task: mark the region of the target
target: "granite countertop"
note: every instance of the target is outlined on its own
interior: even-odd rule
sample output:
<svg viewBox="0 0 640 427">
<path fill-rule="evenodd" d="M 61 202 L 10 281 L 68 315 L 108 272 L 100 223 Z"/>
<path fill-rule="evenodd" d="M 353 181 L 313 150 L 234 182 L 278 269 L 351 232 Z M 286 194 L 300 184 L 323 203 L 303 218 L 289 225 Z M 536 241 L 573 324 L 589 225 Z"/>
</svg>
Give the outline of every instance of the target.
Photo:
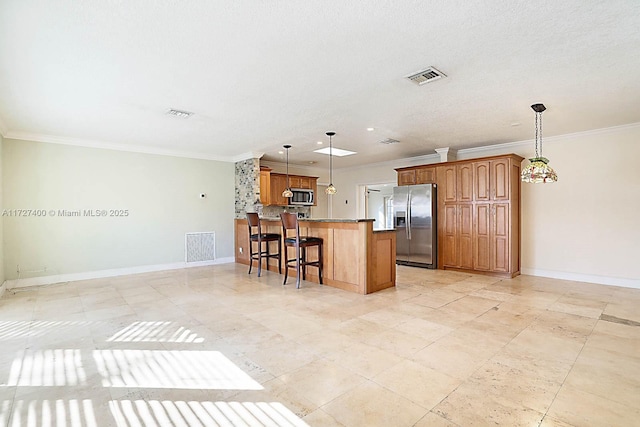
<svg viewBox="0 0 640 427">
<path fill-rule="evenodd" d="M 375 219 L 351 219 L 337 218 L 333 219 L 313 218 L 299 218 L 299 222 L 322 222 L 329 223 L 327 222 L 342 223 L 350 223 L 369 222 L 373 222 Z M 263 217 L 260 219 L 267 221 L 281 221 L 280 217 Z"/>
<path fill-rule="evenodd" d="M 373 233 L 384 232 L 393 232 L 397 231 L 393 228 L 390 228 L 386 229 L 375 229 L 374 228 Z"/>
</svg>

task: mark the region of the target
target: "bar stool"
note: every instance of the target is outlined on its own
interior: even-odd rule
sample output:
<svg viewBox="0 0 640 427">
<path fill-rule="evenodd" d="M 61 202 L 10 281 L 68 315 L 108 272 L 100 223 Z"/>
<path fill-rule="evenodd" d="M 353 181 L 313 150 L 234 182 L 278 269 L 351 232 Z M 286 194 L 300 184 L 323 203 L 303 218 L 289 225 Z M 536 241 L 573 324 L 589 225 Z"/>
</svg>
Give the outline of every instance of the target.
<svg viewBox="0 0 640 427">
<path fill-rule="evenodd" d="M 261 222 L 257 213 L 246 213 L 249 230 L 249 239 L 250 261 L 250 265 L 248 274 L 251 274 L 252 264 L 253 260 L 258 260 L 258 277 L 261 277 L 261 267 L 263 258 L 267 258 L 267 270 L 268 268 L 268 258 L 278 258 L 278 263 L 279 273 L 282 274 L 281 255 L 281 235 L 276 233 L 263 233 L 261 229 Z M 269 243 L 277 240 L 277 253 L 270 254 Z M 257 251 L 253 252 L 253 242 L 257 242 Z M 257 227 L 257 233 L 253 233 L 253 229 Z M 266 245 L 263 251 L 263 243 Z"/>
<path fill-rule="evenodd" d="M 297 274 L 296 283 L 296 288 L 300 288 L 301 266 L 303 279 L 306 279 L 306 266 L 314 266 L 318 267 L 320 284 L 322 284 L 323 252 L 323 239 L 318 237 L 301 236 L 299 226 L 297 215 L 293 213 L 280 213 L 283 229 L 283 235 L 285 247 L 285 276 L 283 286 L 287 281 L 289 268 L 295 268 Z M 306 261 L 306 248 L 311 246 L 318 246 L 318 259 L 314 261 Z M 296 258 L 289 259 L 287 247 L 295 247 Z M 295 237 L 287 237 L 288 230 L 295 230 Z M 295 261 L 295 265 L 291 264 Z"/>
</svg>

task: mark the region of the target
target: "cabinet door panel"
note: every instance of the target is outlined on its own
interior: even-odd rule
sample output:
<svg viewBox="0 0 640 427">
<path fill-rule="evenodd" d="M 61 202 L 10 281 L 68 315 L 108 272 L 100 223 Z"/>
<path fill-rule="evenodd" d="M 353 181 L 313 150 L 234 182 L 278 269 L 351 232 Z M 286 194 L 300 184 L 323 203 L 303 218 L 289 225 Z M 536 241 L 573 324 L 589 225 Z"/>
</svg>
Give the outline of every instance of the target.
<svg viewBox="0 0 640 427">
<path fill-rule="evenodd" d="M 307 189 L 311 189 L 312 188 L 311 183 L 311 178 L 307 177 L 299 177 L 299 183 L 300 187 L 299 188 Z"/>
<path fill-rule="evenodd" d="M 505 272 L 509 271 L 509 212 L 509 204 L 505 203 L 497 203 L 492 205 L 493 209 L 492 239 L 493 248 L 492 249 L 491 270 L 498 272 Z"/>
<path fill-rule="evenodd" d="M 444 168 L 444 202 L 457 202 L 456 193 L 456 166 L 448 166 Z"/>
<path fill-rule="evenodd" d="M 270 184 L 271 188 L 271 204 L 273 205 L 284 206 L 288 205 L 288 199 L 281 196 L 286 187 L 286 176 L 280 175 L 271 174 L 271 180 Z"/>
<path fill-rule="evenodd" d="M 301 181 L 300 177 L 296 176 L 289 175 L 289 186 L 292 188 L 302 188 L 301 185 Z"/>
<path fill-rule="evenodd" d="M 443 262 L 445 266 L 456 267 L 459 265 L 458 257 L 457 244 L 458 239 L 457 234 L 457 205 L 445 205 L 444 210 L 444 220 L 443 253 Z"/>
<path fill-rule="evenodd" d="M 475 204 L 474 251 L 474 268 L 477 270 L 487 271 L 491 269 L 490 254 L 491 256 L 491 205 L 487 203 Z"/>
<path fill-rule="evenodd" d="M 510 176 L 509 159 L 504 159 L 502 160 L 495 160 L 491 162 L 491 174 L 492 200 L 509 200 L 509 188 Z"/>
<path fill-rule="evenodd" d="M 475 178 L 474 185 L 474 195 L 476 201 L 489 201 L 491 196 L 490 189 L 490 162 L 485 161 L 483 162 L 475 162 L 474 165 Z"/>
<path fill-rule="evenodd" d="M 467 268 L 471 269 L 474 268 L 473 257 L 473 204 L 463 204 L 458 206 L 458 218 L 459 222 L 458 226 L 459 234 L 459 264 L 461 268 Z"/>
<path fill-rule="evenodd" d="M 398 185 L 412 185 L 416 183 L 416 179 L 415 170 L 411 169 L 413 170 L 399 171 L 398 174 Z"/>
<path fill-rule="evenodd" d="M 263 205 L 267 206 L 271 204 L 271 188 L 270 183 L 271 177 L 269 171 L 260 171 L 260 200 Z"/>
<path fill-rule="evenodd" d="M 457 166 L 456 170 L 457 174 L 457 201 L 462 202 L 471 202 L 473 199 L 473 166 L 470 162 L 466 164 L 462 164 Z"/>
<path fill-rule="evenodd" d="M 416 169 L 415 174 L 415 178 L 416 184 L 420 184 L 433 183 L 435 182 L 435 168 L 419 168 L 421 169 Z"/>
</svg>

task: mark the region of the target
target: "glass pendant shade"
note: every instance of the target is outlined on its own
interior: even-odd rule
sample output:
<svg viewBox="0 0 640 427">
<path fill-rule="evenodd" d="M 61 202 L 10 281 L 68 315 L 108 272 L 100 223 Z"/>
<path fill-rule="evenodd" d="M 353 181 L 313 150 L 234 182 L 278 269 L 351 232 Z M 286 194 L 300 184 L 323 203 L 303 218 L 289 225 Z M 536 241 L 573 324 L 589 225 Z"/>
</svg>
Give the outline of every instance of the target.
<svg viewBox="0 0 640 427">
<path fill-rule="evenodd" d="M 548 164 L 549 160 L 542 156 L 542 112 L 546 110 L 546 107 L 542 104 L 534 104 L 530 106 L 535 111 L 535 157 L 529 159 L 530 164 L 521 171 L 521 181 L 527 183 L 548 183 L 557 182 L 557 174 Z M 538 144 L 540 147 L 540 152 L 538 152 Z"/>
<path fill-rule="evenodd" d="M 282 195 L 282 197 L 289 198 L 293 196 L 293 194 L 290 188 L 286 188 L 283 192 Z"/>
<path fill-rule="evenodd" d="M 283 146 L 286 150 L 286 187 L 282 194 L 282 197 L 287 198 L 293 197 L 293 194 L 290 188 L 289 181 L 289 174 L 288 170 L 289 164 L 289 150 L 292 146 L 287 144 Z"/>
<path fill-rule="evenodd" d="M 332 184 L 331 184 L 325 189 L 325 193 L 328 195 L 333 195 L 337 193 L 337 191 L 334 185 Z"/>
<path fill-rule="evenodd" d="M 548 164 L 548 160 L 544 157 L 535 157 L 530 159 L 530 164 L 522 170 L 521 177 L 521 181 L 528 183 L 549 183 L 558 181 L 556 173 Z"/>
</svg>

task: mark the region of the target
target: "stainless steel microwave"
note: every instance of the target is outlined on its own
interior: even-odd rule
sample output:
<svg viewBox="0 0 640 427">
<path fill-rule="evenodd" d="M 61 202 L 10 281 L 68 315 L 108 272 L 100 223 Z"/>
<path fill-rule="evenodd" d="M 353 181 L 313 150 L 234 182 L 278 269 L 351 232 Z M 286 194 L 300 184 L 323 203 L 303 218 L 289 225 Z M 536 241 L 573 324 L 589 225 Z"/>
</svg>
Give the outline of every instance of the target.
<svg viewBox="0 0 640 427">
<path fill-rule="evenodd" d="M 292 205 L 314 205 L 314 192 L 312 189 L 308 189 L 292 188 L 291 190 L 293 194 L 289 202 Z"/>
</svg>

